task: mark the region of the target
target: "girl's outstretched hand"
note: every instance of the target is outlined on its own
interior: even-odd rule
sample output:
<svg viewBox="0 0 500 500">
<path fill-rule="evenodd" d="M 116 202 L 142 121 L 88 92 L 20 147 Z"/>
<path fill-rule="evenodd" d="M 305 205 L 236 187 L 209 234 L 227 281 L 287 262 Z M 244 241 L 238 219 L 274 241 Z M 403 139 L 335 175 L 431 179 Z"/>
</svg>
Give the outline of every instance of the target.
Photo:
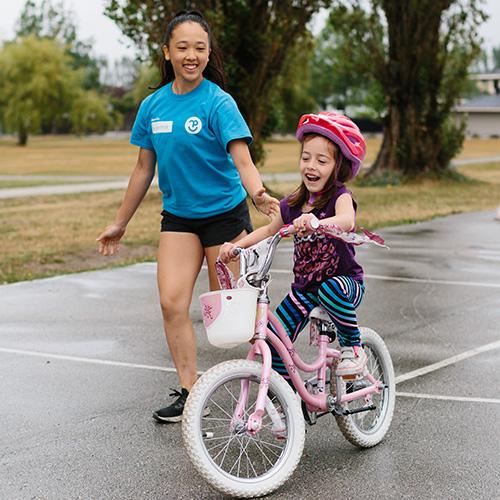
<svg viewBox="0 0 500 500">
<path fill-rule="evenodd" d="M 235 255 L 234 250 L 234 249 L 238 246 L 234 244 L 229 242 L 225 242 L 220 248 L 219 250 L 219 254 L 218 258 L 225 264 L 226 264 L 233 260 L 233 261 L 238 259 L 238 254 Z"/>
<path fill-rule="evenodd" d="M 252 195 L 252 199 L 258 211 L 263 213 L 271 218 L 280 213 L 279 206 L 279 201 L 275 198 L 266 193 L 266 189 L 263 187 L 258 190 Z"/>
<path fill-rule="evenodd" d="M 117 224 L 111 224 L 104 230 L 100 236 L 95 240 L 99 242 L 99 253 L 106 256 L 109 255 L 113 255 L 119 251 L 119 243 L 125 232 L 127 228 Z"/>
</svg>

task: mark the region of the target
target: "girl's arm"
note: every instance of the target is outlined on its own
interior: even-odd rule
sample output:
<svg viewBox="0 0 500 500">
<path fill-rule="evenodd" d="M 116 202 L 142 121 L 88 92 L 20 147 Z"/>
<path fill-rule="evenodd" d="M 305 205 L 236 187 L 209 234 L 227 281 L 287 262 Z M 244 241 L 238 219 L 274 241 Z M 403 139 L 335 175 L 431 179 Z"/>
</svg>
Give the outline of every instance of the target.
<svg viewBox="0 0 500 500">
<path fill-rule="evenodd" d="M 351 195 L 348 193 L 344 193 L 337 198 L 335 205 L 335 216 L 324 219 L 320 222 L 327 225 L 335 224 L 343 230 L 346 231 L 352 231 L 355 227 L 355 212 Z"/>
<path fill-rule="evenodd" d="M 140 148 L 136 165 L 130 177 L 127 189 L 124 196 L 122 203 L 116 214 L 114 222 L 105 229 L 97 239 L 100 243 L 99 248 L 99 252 L 104 255 L 113 254 L 119 250 L 119 242 L 125 233 L 127 225 L 142 201 L 154 177 L 155 172 L 156 158 L 155 152 L 144 148 Z"/>
<path fill-rule="evenodd" d="M 225 264 L 232 260 L 237 260 L 238 256 L 233 255 L 233 251 L 235 247 L 247 248 L 275 234 L 284 224 L 280 212 L 275 216 L 274 216 L 270 223 L 257 229 L 244 237 L 233 243 L 227 242 L 222 245 L 219 251 L 219 257 Z"/>
<path fill-rule="evenodd" d="M 337 200 L 335 204 L 335 214 L 337 215 L 320 220 L 321 223 L 325 225 L 335 225 L 339 227 L 344 231 L 352 231 L 355 227 L 355 212 L 351 195 L 348 193 L 343 193 Z M 316 219 L 315 215 L 311 213 L 304 213 L 293 221 L 293 224 L 300 236 L 313 232 L 310 228 L 311 219 Z"/>
<path fill-rule="evenodd" d="M 243 186 L 252 199 L 257 209 L 267 215 L 271 217 L 279 213 L 279 201 L 266 193 L 259 173 L 251 158 L 247 143 L 242 138 L 229 142 L 228 150 L 239 173 Z"/>
</svg>

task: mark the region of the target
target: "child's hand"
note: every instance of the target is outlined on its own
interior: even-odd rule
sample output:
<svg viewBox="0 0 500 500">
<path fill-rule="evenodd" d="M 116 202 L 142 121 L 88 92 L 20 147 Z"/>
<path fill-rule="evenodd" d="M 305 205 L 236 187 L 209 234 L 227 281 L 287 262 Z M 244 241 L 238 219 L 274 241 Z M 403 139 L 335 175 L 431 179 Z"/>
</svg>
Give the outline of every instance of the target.
<svg viewBox="0 0 500 500">
<path fill-rule="evenodd" d="M 303 236 L 308 234 L 312 234 L 315 230 L 311 225 L 318 221 L 317 217 L 311 213 L 307 213 L 300 216 L 293 221 L 294 228 L 299 236 Z"/>
<path fill-rule="evenodd" d="M 258 211 L 259 211 L 272 218 L 279 213 L 279 201 L 275 198 L 266 193 L 264 186 L 258 190 L 252 195 L 252 199 Z"/>
<path fill-rule="evenodd" d="M 219 254 L 218 258 L 224 263 L 226 264 L 232 261 L 238 260 L 239 256 L 237 253 L 235 256 L 234 250 L 238 246 L 232 243 L 226 242 L 220 247 L 219 252 Z"/>
</svg>

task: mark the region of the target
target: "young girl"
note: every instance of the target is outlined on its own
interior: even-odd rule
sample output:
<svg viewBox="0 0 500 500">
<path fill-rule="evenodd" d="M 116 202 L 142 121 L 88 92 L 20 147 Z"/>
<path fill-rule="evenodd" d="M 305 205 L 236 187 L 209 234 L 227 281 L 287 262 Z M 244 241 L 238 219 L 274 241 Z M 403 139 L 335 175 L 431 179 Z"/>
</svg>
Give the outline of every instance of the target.
<svg viewBox="0 0 500 500">
<path fill-rule="evenodd" d="M 309 229 L 311 220 L 318 218 L 322 224 L 330 225 L 334 224 L 347 232 L 355 228 L 356 204 L 344 183 L 358 173 L 366 151 L 365 142 L 357 126 L 347 117 L 333 113 L 322 112 L 302 116 L 295 135 L 302 145 L 299 165 L 302 181 L 298 189 L 280 202 L 280 213 L 266 226 L 260 228 L 235 243 L 226 243 L 221 247 L 219 257 L 226 263 L 234 259 L 233 251 L 236 246 L 248 247 L 276 233 L 282 225 L 292 223 L 298 232 L 294 235 L 294 281 L 290 291 L 277 308 L 276 314 L 293 342 L 308 320 L 308 314 L 314 307 L 321 305 L 327 310 L 336 326 L 342 355 L 337 371 L 338 375 L 353 375 L 363 370 L 367 360 L 362 348 L 355 310 L 360 303 L 364 293 L 363 270 L 356 261 L 354 249 L 352 245 L 324 235 L 317 235 Z M 287 371 L 273 348 L 273 368 L 287 378 Z"/>
<path fill-rule="evenodd" d="M 166 337 L 181 385 L 181 391 L 174 391 L 175 401 L 152 415 L 159 422 L 180 422 L 187 394 L 197 378 L 195 333 L 189 317 L 189 308 L 195 282 L 205 258 L 207 262 L 211 290 L 218 288 L 214 266 L 221 242 L 238 240 L 252 229 L 246 199 L 247 192 L 259 210 L 270 216 L 278 212 L 278 201 L 266 194 L 257 170 L 250 157 L 248 145 L 253 138 L 232 97 L 222 90 L 225 78 L 220 56 L 206 21 L 198 11 L 184 11 L 177 14 L 167 26 L 163 46 L 162 80 L 157 90 L 142 102 L 132 130 L 131 143 L 140 147 L 137 163 L 132 173 L 126 193 L 114 221 L 97 239 L 100 243 L 99 251 L 104 255 L 115 254 L 127 225 L 143 199 L 153 179 L 157 162 L 159 187 L 163 195 L 163 207 L 157 271 L 160 300 Z"/>
</svg>

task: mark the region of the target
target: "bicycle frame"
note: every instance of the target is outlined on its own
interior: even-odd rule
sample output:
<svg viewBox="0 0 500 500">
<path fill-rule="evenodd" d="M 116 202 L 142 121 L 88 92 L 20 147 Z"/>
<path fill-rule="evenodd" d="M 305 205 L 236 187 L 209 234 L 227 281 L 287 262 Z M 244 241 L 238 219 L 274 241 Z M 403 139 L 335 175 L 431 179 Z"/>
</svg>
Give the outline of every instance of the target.
<svg viewBox="0 0 500 500">
<path fill-rule="evenodd" d="M 255 360 L 259 355 L 262 359 L 262 370 L 255 409 L 248 419 L 245 430 L 254 436 L 262 426 L 262 420 L 264 416 L 272 366 L 271 352 L 268 342 L 272 345 L 282 359 L 293 384 L 299 395 L 306 404 L 308 411 L 315 412 L 330 412 L 333 404 L 343 404 L 380 392 L 384 389 L 383 383 L 376 380 L 369 372 L 365 377 L 372 384 L 368 387 L 344 394 L 338 400 L 326 392 L 326 369 L 332 366 L 333 360 L 341 358 L 338 350 L 327 347 L 331 339 L 326 335 L 319 335 L 319 346 L 317 358 L 311 363 L 304 362 L 300 357 L 281 323 L 269 309 L 269 301 L 266 285 L 260 291 L 257 306 L 257 311 L 255 325 L 255 334 L 251 342 L 251 347 L 247 356 L 247 360 Z M 241 385 L 241 392 L 233 416 L 233 424 L 243 419 L 248 400 L 249 388 L 249 380 L 242 380 Z M 283 228 L 273 239 L 270 250 L 266 257 L 263 269 L 257 276 L 262 279 L 269 269 L 276 246 L 283 236 L 289 235 L 289 228 Z M 305 386 L 297 369 L 310 373 L 316 372 L 317 385 L 315 394 L 310 393 Z M 240 253 L 240 261 L 241 274 L 245 274 L 246 257 Z M 278 335 L 274 334 L 268 327 L 269 322 L 274 328 Z"/>
</svg>

